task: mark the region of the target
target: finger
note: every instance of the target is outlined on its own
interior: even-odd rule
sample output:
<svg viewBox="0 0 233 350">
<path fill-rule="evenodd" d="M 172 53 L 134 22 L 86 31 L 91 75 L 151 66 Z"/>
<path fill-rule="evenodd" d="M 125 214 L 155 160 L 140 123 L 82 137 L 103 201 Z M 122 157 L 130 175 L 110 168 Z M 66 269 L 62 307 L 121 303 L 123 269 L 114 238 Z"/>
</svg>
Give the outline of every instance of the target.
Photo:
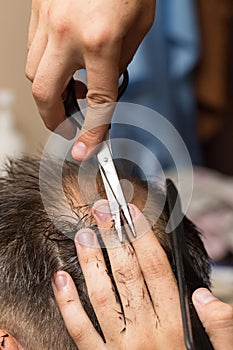
<svg viewBox="0 0 233 350">
<path fill-rule="evenodd" d="M 108 254 L 114 279 L 120 296 L 125 317 L 126 329 L 127 333 L 132 332 L 137 333 L 144 329 L 145 321 L 155 325 L 154 318 L 155 320 L 155 315 L 143 278 L 134 250 L 130 244 L 121 245 L 112 226 L 110 211 L 107 200 L 100 200 L 93 205 L 93 214 L 96 220 L 103 240 L 108 250 Z"/>
<path fill-rule="evenodd" d="M 35 34 L 30 46 L 28 53 L 26 65 L 26 75 L 28 79 L 32 82 L 33 82 L 35 75 L 42 57 L 47 45 L 47 38 L 46 27 L 42 25 L 41 24 Z"/>
<path fill-rule="evenodd" d="M 31 15 L 30 20 L 28 34 L 28 50 L 29 50 L 35 34 L 37 29 L 39 17 L 39 12 L 37 6 L 35 6 L 35 1 L 32 1 Z"/>
<path fill-rule="evenodd" d="M 84 275 L 90 300 L 94 309 L 102 330 L 107 341 L 109 343 L 114 340 L 115 345 L 124 327 L 124 322 L 120 305 L 116 298 L 116 295 L 110 278 L 108 274 L 103 255 L 96 236 L 94 232 L 88 229 L 82 229 L 77 234 L 75 240 L 79 261 Z"/>
<path fill-rule="evenodd" d="M 130 210 L 139 239 L 134 240 L 133 243 L 140 265 L 154 304 L 157 305 L 159 315 L 161 319 L 167 319 L 167 314 L 176 315 L 170 318 L 176 317 L 179 313 L 179 296 L 176 281 L 166 254 L 159 242 L 155 234 L 151 228 L 149 228 L 149 224 L 143 215 L 135 205 L 130 204 Z M 167 300 L 171 301 L 168 304 Z M 158 226 L 156 229 L 160 229 Z"/>
<path fill-rule="evenodd" d="M 233 347 L 233 307 L 220 301 L 207 289 L 203 288 L 199 288 L 199 289 L 195 291 L 192 298 L 195 307 L 200 319 L 208 334 L 213 345 L 215 350 L 222 350 L 220 349 L 231 350 Z"/>
<path fill-rule="evenodd" d="M 4 329 L 0 329 L 0 348 L 4 350 L 19 350 L 20 348 L 20 346 L 14 337 L 5 330 Z"/>
<path fill-rule="evenodd" d="M 88 53 L 88 57 L 86 60 L 86 70 L 88 86 L 87 101 L 87 110 L 83 127 L 78 139 L 73 147 L 72 154 L 75 159 L 79 161 L 89 158 L 95 150 L 97 145 L 103 140 L 107 130 L 108 130 L 111 120 L 115 105 L 114 103 L 117 99 L 118 91 L 119 67 L 119 55 L 120 49 L 119 44 L 113 47 L 105 49 L 107 52 L 102 52 L 97 55 Z"/>
<path fill-rule="evenodd" d="M 33 95 L 37 105 L 40 114 L 47 128 L 60 134 L 65 137 L 70 138 L 74 137 L 76 130 L 72 123 L 66 118 L 62 96 L 69 81 L 73 74 L 73 67 L 71 68 L 68 63 L 62 47 L 58 49 L 53 42 L 48 42 L 46 49 L 38 67 L 32 87 Z M 48 64 L 53 61 L 53 64 Z"/>
<path fill-rule="evenodd" d="M 134 55 L 143 39 L 151 27 L 152 26 L 155 14 L 155 0 L 153 3 L 152 1 L 147 4 L 147 6 L 143 6 L 138 13 L 136 18 L 134 20 L 137 26 L 133 25 L 129 26 L 126 34 L 123 41 L 121 52 L 121 59 L 120 61 L 121 71 L 122 74 L 126 68 L 133 58 Z"/>
<path fill-rule="evenodd" d="M 94 328 L 92 324 L 84 310 L 81 303 L 74 283 L 72 279 L 69 274 L 63 271 L 60 271 L 55 274 L 54 279 L 52 284 L 55 297 L 60 310 L 68 331 L 74 342 L 77 346 L 79 350 L 84 350 L 95 349 L 102 350 L 106 349 L 106 348 L 100 336 Z"/>
<path fill-rule="evenodd" d="M 132 243 L 134 248 L 145 280 L 156 312 L 158 321 L 157 326 L 159 330 L 157 339 L 159 348 L 165 349 L 170 347 L 170 339 L 174 339 L 173 344 L 174 348 L 185 348 L 184 341 L 183 331 L 178 289 L 176 281 L 166 254 L 159 242 L 156 236 L 156 231 L 162 228 L 153 226 L 153 231 L 147 220 L 135 205 L 129 204 L 131 214 L 138 237 Z"/>
</svg>

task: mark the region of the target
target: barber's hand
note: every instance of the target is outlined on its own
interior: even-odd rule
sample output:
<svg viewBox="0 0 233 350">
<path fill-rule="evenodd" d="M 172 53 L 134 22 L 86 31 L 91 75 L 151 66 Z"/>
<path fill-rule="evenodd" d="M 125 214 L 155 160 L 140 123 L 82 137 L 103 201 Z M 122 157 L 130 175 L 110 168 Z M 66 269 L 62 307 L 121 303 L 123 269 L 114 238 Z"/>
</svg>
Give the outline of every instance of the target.
<svg viewBox="0 0 233 350">
<path fill-rule="evenodd" d="M 82 307 L 74 284 L 70 276 L 64 271 L 57 272 L 54 278 L 53 286 L 56 299 L 68 330 L 79 350 L 98 349 L 96 350 L 111 349 L 123 350 L 128 349 L 151 349 L 161 350 L 168 349 L 185 349 L 184 342 L 177 284 L 166 255 L 142 213 L 134 205 L 130 207 L 137 233 L 146 232 L 141 238 L 136 240 L 131 244 L 121 246 L 112 227 L 111 217 L 107 201 L 102 200 L 94 204 L 93 212 L 103 239 L 108 249 L 108 253 L 116 286 L 120 296 L 123 310 L 117 300 L 111 281 L 107 272 L 103 256 L 94 232 L 88 229 L 80 230 L 77 234 L 75 240 L 78 256 L 86 282 L 89 296 L 107 343 L 105 344 L 94 328 Z"/>
<path fill-rule="evenodd" d="M 213 345 L 215 350 L 233 350 L 233 308 L 232 306 L 222 302 L 215 297 L 213 295 L 209 290 L 204 288 L 200 288 L 194 292 L 193 297 L 193 302 L 200 319 L 208 334 Z"/>
<path fill-rule="evenodd" d="M 106 113 L 104 108 L 99 110 L 95 108 L 116 101 L 118 93 L 118 83 L 119 75 L 124 71 L 131 60 L 143 38 L 153 23 L 156 0 L 100 0 L 96 1 L 78 0 L 32 0 L 32 9 L 28 42 L 28 54 L 26 68 L 26 75 L 33 82 L 32 91 L 40 114 L 46 126 L 51 130 L 55 130 L 65 119 L 65 114 L 62 97 L 68 83 L 75 71 L 82 68 L 86 69 L 88 88 L 87 96 L 88 109 L 86 117 L 87 128 L 96 126 L 95 116 Z M 73 157 L 81 161 L 103 138 L 108 127 L 109 117 L 102 118 L 105 124 L 87 132 L 79 137 L 80 145 L 77 141 L 73 151 Z M 75 136 L 72 127 L 69 123 L 64 127 L 56 130 L 67 137 Z M 86 93 L 81 85 L 77 84 L 77 94 L 81 99 Z"/>
</svg>

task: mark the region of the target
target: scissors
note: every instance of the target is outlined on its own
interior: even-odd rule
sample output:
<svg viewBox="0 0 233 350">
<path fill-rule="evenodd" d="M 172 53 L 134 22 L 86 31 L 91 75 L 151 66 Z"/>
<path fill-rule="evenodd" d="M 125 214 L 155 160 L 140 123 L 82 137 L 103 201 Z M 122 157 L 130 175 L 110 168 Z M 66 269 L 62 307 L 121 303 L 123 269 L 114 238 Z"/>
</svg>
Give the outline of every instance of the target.
<svg viewBox="0 0 233 350">
<path fill-rule="evenodd" d="M 134 237 L 136 237 L 136 233 L 129 209 L 125 198 L 113 160 L 109 131 L 108 131 L 104 140 L 101 145 L 100 149 L 96 155 L 100 172 L 104 186 L 108 201 L 113 221 L 120 242 L 123 243 L 122 220 L 123 218 L 126 222 L 130 230 Z M 66 116 L 81 130 L 85 118 L 79 106 L 75 93 L 74 86 L 75 81 L 72 77 L 67 87 L 68 95 L 64 103 Z M 118 89 L 118 102 L 119 100 L 127 88 L 129 79 L 127 69 L 123 75 L 123 79 Z"/>
</svg>

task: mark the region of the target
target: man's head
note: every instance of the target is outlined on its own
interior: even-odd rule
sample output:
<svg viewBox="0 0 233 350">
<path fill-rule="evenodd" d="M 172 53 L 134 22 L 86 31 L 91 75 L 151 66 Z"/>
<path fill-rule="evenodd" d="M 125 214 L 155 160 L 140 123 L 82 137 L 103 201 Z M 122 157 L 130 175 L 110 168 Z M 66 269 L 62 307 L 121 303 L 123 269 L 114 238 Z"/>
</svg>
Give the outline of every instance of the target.
<svg viewBox="0 0 233 350">
<path fill-rule="evenodd" d="M 3 343 L 2 350 L 7 343 L 7 338 L 2 336 L 10 334 L 19 342 L 24 350 L 57 350 L 64 349 L 71 350 L 76 348 L 65 327 L 54 297 L 51 285 L 51 281 L 56 271 L 65 270 L 72 276 L 85 309 L 96 328 L 100 331 L 98 323 L 89 300 L 83 275 L 76 254 L 74 243 L 72 237 L 80 228 L 94 226 L 95 222 L 90 214 L 90 209 L 96 199 L 93 195 L 91 179 L 87 175 L 82 189 L 79 188 L 77 176 L 80 167 L 66 161 L 63 168 L 62 185 L 67 200 L 65 204 L 60 188 L 57 162 L 48 159 L 43 164 L 41 170 L 40 184 L 46 192 L 46 203 L 42 201 L 39 183 L 39 160 L 28 158 L 9 163 L 7 175 L 0 180 L 0 325 L 0 329 L 5 330 L 0 339 Z M 198 273 L 203 281 L 204 286 L 209 285 L 207 256 L 198 234 L 193 225 L 185 217 L 184 224 L 189 250 Z M 166 205 L 158 220 L 153 226 L 154 231 L 165 250 L 173 266 L 173 261 L 170 235 L 164 232 L 167 220 Z M 144 212 L 149 221 L 153 222 L 153 217 L 161 210 L 160 206 L 164 201 L 164 194 L 155 187 L 149 187 L 153 195 Z M 147 199 L 148 185 L 135 181 L 132 202 L 142 210 Z M 104 192 L 99 178 L 97 175 L 97 193 L 104 197 Z"/>
</svg>

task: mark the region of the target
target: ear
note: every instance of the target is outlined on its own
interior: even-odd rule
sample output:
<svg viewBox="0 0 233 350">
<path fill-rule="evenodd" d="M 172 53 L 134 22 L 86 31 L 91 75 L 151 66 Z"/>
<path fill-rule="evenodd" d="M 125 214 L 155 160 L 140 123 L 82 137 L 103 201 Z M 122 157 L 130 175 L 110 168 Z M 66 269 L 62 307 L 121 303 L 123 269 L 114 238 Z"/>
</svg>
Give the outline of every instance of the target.
<svg viewBox="0 0 233 350">
<path fill-rule="evenodd" d="M 0 350 L 23 350 L 23 349 L 18 343 L 12 335 L 8 332 L 6 330 L 0 329 Z"/>
</svg>

